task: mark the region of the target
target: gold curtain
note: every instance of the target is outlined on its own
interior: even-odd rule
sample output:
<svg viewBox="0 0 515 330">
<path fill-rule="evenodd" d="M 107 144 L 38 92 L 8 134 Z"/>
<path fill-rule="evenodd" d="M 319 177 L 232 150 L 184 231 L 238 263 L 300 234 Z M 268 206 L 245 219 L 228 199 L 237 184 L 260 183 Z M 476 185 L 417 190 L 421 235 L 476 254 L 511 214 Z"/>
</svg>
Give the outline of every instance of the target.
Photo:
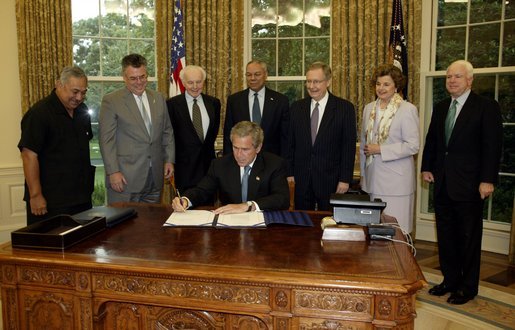
<svg viewBox="0 0 515 330">
<path fill-rule="evenodd" d="M 243 42 L 244 14 L 243 1 L 219 0 L 189 0 L 184 2 L 186 47 L 186 63 L 202 66 L 208 74 L 204 92 L 220 99 L 222 103 L 222 114 L 221 123 L 224 123 L 225 107 L 225 101 L 229 95 L 243 88 Z"/>
<path fill-rule="evenodd" d="M 374 69 L 379 65 L 388 62 L 388 48 L 392 10 L 392 1 L 332 1 L 332 67 L 333 71 L 332 88 L 333 93 L 349 100 L 356 106 L 359 127 L 361 127 L 362 111 L 365 104 L 375 99 L 375 90 L 369 86 L 369 81 Z M 417 0 L 403 0 L 403 9 L 404 28 L 407 41 L 408 63 L 408 99 L 419 108 L 420 50 L 421 26 L 421 2 Z"/>
<path fill-rule="evenodd" d="M 70 0 L 16 0 L 16 14 L 18 41 L 20 85 L 21 83 L 22 112 L 24 113 L 36 102 L 50 93 L 53 88 L 62 68 L 73 64 L 72 51 L 72 38 L 71 5 Z"/>
<path fill-rule="evenodd" d="M 158 90 L 166 96 L 168 96 L 169 84 L 170 54 L 170 50 L 172 37 L 173 17 L 174 0 L 155 0 L 156 40 L 156 46 L 157 80 Z"/>
</svg>

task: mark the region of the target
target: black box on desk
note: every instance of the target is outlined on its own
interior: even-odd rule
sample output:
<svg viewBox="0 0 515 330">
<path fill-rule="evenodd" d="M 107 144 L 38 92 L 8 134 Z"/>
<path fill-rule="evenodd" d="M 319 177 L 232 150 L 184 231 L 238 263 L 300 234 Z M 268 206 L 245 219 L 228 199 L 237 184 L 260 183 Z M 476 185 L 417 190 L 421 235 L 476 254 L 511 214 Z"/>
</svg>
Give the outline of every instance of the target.
<svg viewBox="0 0 515 330">
<path fill-rule="evenodd" d="M 11 243 L 13 247 L 22 248 L 29 248 L 63 250 L 105 229 L 106 227 L 106 217 L 99 217 L 94 219 L 86 224 L 82 225 L 76 221 L 69 215 L 60 215 L 38 222 L 12 232 L 11 235 Z"/>
<path fill-rule="evenodd" d="M 331 194 L 330 203 L 333 207 L 333 218 L 338 223 L 358 224 L 363 225 L 380 223 L 380 217 L 382 210 L 386 207 L 386 203 L 378 199 L 371 201 L 369 194 Z"/>
</svg>

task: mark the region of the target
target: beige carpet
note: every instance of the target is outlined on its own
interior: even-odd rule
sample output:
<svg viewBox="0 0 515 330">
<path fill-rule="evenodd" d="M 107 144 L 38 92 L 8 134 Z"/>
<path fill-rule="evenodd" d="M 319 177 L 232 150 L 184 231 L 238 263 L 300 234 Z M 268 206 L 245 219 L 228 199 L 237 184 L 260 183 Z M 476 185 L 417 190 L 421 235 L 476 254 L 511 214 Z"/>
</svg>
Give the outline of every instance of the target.
<svg viewBox="0 0 515 330">
<path fill-rule="evenodd" d="M 441 297 L 432 296 L 428 294 L 428 289 L 442 281 L 442 277 L 440 272 L 436 270 L 422 267 L 423 272 L 429 285 L 422 290 L 417 295 L 417 317 L 415 321 L 415 329 L 448 329 L 452 330 L 465 329 L 515 329 L 515 290 L 508 288 L 484 282 L 481 282 L 478 296 L 464 305 L 451 305 L 446 302 L 448 295 Z"/>
</svg>

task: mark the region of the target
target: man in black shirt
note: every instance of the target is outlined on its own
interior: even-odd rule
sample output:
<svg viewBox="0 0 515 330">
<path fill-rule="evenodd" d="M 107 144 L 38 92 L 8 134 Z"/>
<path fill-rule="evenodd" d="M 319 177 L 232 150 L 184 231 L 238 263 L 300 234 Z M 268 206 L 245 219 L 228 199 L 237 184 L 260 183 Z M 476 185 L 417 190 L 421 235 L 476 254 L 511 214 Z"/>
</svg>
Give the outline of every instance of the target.
<svg viewBox="0 0 515 330">
<path fill-rule="evenodd" d="M 21 121 L 21 137 L 18 147 L 21 152 L 25 178 L 25 192 L 24 197 L 27 209 L 27 224 L 31 224 L 59 214 L 73 214 L 83 211 L 92 207 L 91 195 L 94 187 L 94 176 L 95 168 L 91 165 L 89 151 L 89 142 L 93 135 L 87 107 L 83 102 L 87 91 L 87 77 L 81 68 L 75 67 L 66 67 L 61 72 L 60 79 L 56 81 L 56 86 L 49 96 L 45 97 L 30 108 Z"/>
</svg>

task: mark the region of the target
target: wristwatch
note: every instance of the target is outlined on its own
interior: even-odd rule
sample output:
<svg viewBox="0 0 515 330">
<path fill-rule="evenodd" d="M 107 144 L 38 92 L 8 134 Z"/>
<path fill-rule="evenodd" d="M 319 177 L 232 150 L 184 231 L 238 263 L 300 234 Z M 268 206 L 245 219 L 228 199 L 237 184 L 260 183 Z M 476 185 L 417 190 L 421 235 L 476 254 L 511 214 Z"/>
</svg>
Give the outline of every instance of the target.
<svg viewBox="0 0 515 330">
<path fill-rule="evenodd" d="M 253 202 L 252 201 L 248 201 L 246 202 L 248 207 L 246 212 L 248 212 L 252 211 Z"/>
</svg>

